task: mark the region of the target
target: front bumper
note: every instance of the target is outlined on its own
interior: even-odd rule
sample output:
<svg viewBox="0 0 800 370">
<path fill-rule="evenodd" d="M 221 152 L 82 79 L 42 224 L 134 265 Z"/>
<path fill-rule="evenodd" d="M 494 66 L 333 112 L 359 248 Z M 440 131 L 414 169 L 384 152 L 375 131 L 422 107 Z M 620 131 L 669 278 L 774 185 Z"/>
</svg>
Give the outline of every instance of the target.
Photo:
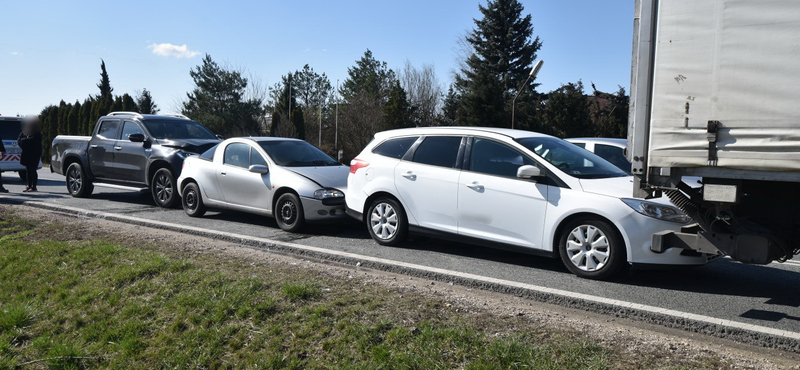
<svg viewBox="0 0 800 370">
<path fill-rule="evenodd" d="M 306 222 L 333 222 L 349 218 L 345 213 L 346 207 L 344 199 L 332 203 L 330 199 L 325 201 L 306 197 L 301 197 L 301 201 L 303 208 Z"/>
<path fill-rule="evenodd" d="M 673 248 L 668 248 L 659 253 L 651 249 L 654 235 L 666 231 L 680 231 L 682 224 L 653 219 L 635 212 L 633 212 L 620 221 L 619 226 L 630 247 L 629 262 L 633 264 L 674 265 L 702 265 L 718 257 L 717 255 L 698 253 L 688 253 L 685 249 Z"/>
</svg>

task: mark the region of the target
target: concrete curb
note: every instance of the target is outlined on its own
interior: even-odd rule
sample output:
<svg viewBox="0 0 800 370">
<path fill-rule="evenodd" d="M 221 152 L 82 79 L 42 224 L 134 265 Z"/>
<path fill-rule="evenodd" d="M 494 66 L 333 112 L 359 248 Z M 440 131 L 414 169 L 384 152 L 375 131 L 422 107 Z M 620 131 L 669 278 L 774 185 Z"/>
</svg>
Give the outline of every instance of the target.
<svg viewBox="0 0 800 370">
<path fill-rule="evenodd" d="M 551 304 L 609 315 L 717 337 L 753 345 L 800 353 L 800 333 L 788 331 L 634 303 L 511 281 L 373 257 L 280 241 L 149 220 L 128 216 L 94 211 L 34 201 L 24 201 L 19 204 L 47 210 L 165 230 L 190 234 L 282 253 L 352 265 L 359 263 L 364 267 L 438 281 L 513 295 Z"/>
</svg>

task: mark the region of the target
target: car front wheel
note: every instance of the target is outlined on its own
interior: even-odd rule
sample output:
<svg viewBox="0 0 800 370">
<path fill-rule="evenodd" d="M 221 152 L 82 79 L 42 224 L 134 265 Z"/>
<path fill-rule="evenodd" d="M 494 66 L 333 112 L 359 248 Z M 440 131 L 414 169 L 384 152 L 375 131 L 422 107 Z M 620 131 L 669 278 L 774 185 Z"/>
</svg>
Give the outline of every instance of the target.
<svg viewBox="0 0 800 370">
<path fill-rule="evenodd" d="M 297 232 L 301 230 L 305 223 L 303 207 L 298 196 L 293 193 L 285 193 L 278 198 L 275 208 L 275 217 L 279 227 L 285 231 L 292 232 Z"/>
<path fill-rule="evenodd" d="M 370 234 L 375 241 L 382 245 L 393 246 L 399 245 L 405 241 L 408 231 L 408 222 L 403 207 L 395 200 L 391 198 L 379 198 L 370 205 L 367 215 L 367 227 Z"/>
<path fill-rule="evenodd" d="M 171 171 L 165 167 L 156 171 L 151 182 L 151 190 L 154 201 L 159 206 L 165 208 L 172 208 L 175 204 L 178 197 L 177 195 L 174 177 Z"/>
<path fill-rule="evenodd" d="M 89 197 L 93 191 L 93 185 L 87 177 L 85 172 L 80 164 L 76 162 L 68 166 L 66 173 L 66 186 L 71 196 L 81 198 Z"/>
<path fill-rule="evenodd" d="M 183 189 L 182 205 L 186 214 L 191 217 L 202 217 L 205 213 L 207 209 L 203 202 L 199 187 L 197 184 L 192 182 L 186 185 Z"/>
<path fill-rule="evenodd" d="M 600 280 L 609 278 L 620 272 L 626 262 L 626 249 L 623 241 L 614 227 L 605 221 L 591 218 L 583 218 L 572 221 L 564 227 L 559 240 L 558 247 L 560 256 L 565 266 L 576 275 L 580 277 Z"/>
</svg>

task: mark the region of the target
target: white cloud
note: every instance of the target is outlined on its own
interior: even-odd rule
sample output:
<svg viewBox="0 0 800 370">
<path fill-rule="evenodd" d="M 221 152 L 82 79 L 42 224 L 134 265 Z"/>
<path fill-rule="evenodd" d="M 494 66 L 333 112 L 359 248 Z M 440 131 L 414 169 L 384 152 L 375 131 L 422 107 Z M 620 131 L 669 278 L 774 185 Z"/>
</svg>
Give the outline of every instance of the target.
<svg viewBox="0 0 800 370">
<path fill-rule="evenodd" d="M 192 58 L 200 54 L 200 52 L 196 51 L 189 50 L 186 44 L 182 45 L 176 45 L 168 43 L 155 44 L 155 43 L 147 47 L 152 49 L 153 54 L 161 56 L 169 57 L 184 58 Z"/>
<path fill-rule="evenodd" d="M 17 51 L 14 51 L 10 52 L 11 55 L 18 56 L 23 54 Z"/>
</svg>

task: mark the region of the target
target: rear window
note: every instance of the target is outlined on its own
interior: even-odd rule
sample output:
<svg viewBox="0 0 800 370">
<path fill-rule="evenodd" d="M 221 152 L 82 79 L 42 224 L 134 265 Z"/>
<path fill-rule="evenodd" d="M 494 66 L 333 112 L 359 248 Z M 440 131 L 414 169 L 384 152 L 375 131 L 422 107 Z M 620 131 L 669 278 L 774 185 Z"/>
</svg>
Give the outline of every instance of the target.
<svg viewBox="0 0 800 370">
<path fill-rule="evenodd" d="M 412 161 L 418 163 L 442 167 L 455 168 L 462 138 L 460 137 L 437 137 L 426 137 L 423 142 L 419 145 L 415 151 Z"/>
<path fill-rule="evenodd" d="M 411 146 L 417 141 L 418 137 L 404 137 L 402 138 L 390 139 L 377 146 L 372 153 L 392 158 L 398 159 L 402 158 Z"/>
<path fill-rule="evenodd" d="M 21 121 L 15 120 L 0 120 L 0 138 L 5 141 L 9 141 L 16 140 L 21 132 Z"/>
</svg>

